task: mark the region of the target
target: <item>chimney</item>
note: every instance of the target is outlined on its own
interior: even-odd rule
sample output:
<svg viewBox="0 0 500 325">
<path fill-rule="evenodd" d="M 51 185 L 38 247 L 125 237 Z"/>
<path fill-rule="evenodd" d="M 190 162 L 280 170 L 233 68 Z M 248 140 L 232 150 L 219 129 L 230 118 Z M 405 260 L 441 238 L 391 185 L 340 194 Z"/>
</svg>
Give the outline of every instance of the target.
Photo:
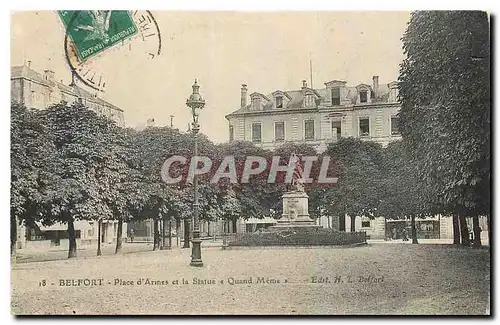
<svg viewBox="0 0 500 325">
<path fill-rule="evenodd" d="M 44 74 L 45 80 L 52 81 L 54 81 L 54 71 L 46 69 L 45 71 L 44 69 Z"/>
<path fill-rule="evenodd" d="M 373 91 L 375 95 L 375 97 L 378 97 L 379 93 L 379 76 L 373 76 Z"/>
<path fill-rule="evenodd" d="M 151 118 L 147 120 L 146 123 L 146 127 L 153 127 L 155 124 L 155 119 L 153 118 Z"/>
<path fill-rule="evenodd" d="M 302 89 L 308 88 L 307 87 L 307 81 L 306 80 L 302 80 Z"/>
<path fill-rule="evenodd" d="M 241 108 L 242 108 L 246 107 L 247 103 L 247 86 L 246 84 L 242 84 L 241 91 Z"/>
</svg>

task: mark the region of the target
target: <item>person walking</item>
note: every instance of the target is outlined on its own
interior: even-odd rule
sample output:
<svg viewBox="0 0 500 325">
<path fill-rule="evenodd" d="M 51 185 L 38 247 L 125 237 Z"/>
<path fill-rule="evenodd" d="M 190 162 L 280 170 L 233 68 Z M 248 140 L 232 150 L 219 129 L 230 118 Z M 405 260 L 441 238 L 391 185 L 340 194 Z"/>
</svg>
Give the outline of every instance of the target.
<svg viewBox="0 0 500 325">
<path fill-rule="evenodd" d="M 131 228 L 130 233 L 131 243 L 133 243 L 134 237 L 134 230 L 132 229 Z"/>
<path fill-rule="evenodd" d="M 402 233 L 402 237 L 403 241 L 407 241 L 409 240 L 408 236 L 408 232 L 406 228 L 403 228 Z"/>
</svg>

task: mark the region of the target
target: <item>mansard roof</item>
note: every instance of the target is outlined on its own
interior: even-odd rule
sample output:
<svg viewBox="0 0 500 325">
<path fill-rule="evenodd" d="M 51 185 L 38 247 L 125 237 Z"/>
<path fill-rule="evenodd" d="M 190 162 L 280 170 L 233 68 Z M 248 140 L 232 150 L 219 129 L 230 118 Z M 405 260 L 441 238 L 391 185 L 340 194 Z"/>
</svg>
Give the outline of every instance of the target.
<svg viewBox="0 0 500 325">
<path fill-rule="evenodd" d="M 264 103 L 262 111 L 277 111 L 275 112 L 297 109 L 311 110 L 311 108 L 304 108 L 303 104 L 305 95 L 307 91 L 312 91 L 317 96 L 316 101 L 317 106 L 319 106 L 322 100 L 331 96 L 331 92 L 329 88 L 323 88 L 317 89 L 309 88 L 301 89 L 295 90 L 289 90 L 287 91 L 277 90 L 267 95 L 267 96 L 257 92 L 252 93 L 250 97 L 258 94 L 269 100 L 268 101 Z M 371 85 L 362 83 L 356 86 L 345 86 L 345 97 L 349 100 L 352 105 L 356 104 L 358 93 L 358 89 L 365 87 L 369 89 L 375 97 L 371 97 L 374 104 L 388 102 L 390 87 L 394 82 L 387 84 L 379 84 L 378 94 L 373 94 L 373 90 Z M 273 98 L 278 91 L 284 94 L 286 94 L 289 100 L 285 103 L 283 108 L 274 108 L 274 102 L 267 98 Z M 248 105 L 229 114 L 229 116 L 234 114 L 237 115 L 256 111 L 252 109 L 252 105 L 250 102 Z M 337 84 L 345 85 L 347 81 L 339 80 L 333 80 L 325 83 L 326 87 Z"/>
</svg>

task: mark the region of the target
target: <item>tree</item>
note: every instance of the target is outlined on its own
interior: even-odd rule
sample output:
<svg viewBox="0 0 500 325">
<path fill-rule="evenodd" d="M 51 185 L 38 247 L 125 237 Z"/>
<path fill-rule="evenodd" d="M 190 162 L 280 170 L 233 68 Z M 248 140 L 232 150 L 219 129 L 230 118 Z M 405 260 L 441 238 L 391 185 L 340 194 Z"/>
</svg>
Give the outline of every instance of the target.
<svg viewBox="0 0 500 325">
<path fill-rule="evenodd" d="M 145 177 L 145 171 L 139 155 L 140 153 L 139 148 L 135 147 L 134 142 L 137 132 L 132 129 L 123 129 L 115 126 L 110 140 L 111 148 L 105 165 L 101 172 L 102 179 L 103 183 L 110 185 L 107 189 L 106 203 L 110 208 L 113 215 L 113 219 L 118 220 L 115 254 L 120 252 L 122 247 L 123 223 L 131 220 L 136 216 L 140 216 L 149 197 L 150 191 L 150 186 Z"/>
<path fill-rule="evenodd" d="M 47 166 L 53 157 L 54 152 L 54 148 L 50 142 L 50 131 L 47 127 L 46 121 L 40 112 L 36 110 L 26 108 L 24 105 L 12 102 L 11 107 L 11 145 L 10 149 L 11 161 L 11 194 L 10 203 L 11 223 L 11 254 L 15 256 L 15 251 L 17 239 L 17 225 L 23 223 L 28 226 L 35 227 L 35 222 L 42 219 L 41 211 L 43 206 L 43 202 L 46 189 L 47 178 L 50 178 L 49 172 Z"/>
<path fill-rule="evenodd" d="M 422 185 L 417 176 L 416 169 L 402 143 L 398 141 L 389 144 L 384 150 L 385 168 L 381 170 L 383 177 L 381 184 L 381 191 L 382 197 L 377 211 L 386 218 L 399 219 L 403 219 L 410 218 L 411 224 L 411 233 L 412 243 L 417 244 L 416 217 L 424 218 L 433 214 L 429 193 L 429 189 Z"/>
<path fill-rule="evenodd" d="M 410 21 L 402 40 L 406 58 L 401 65 L 399 83 L 399 96 L 402 106 L 400 113 L 400 127 L 404 144 L 411 156 L 412 162 L 416 164 L 418 177 L 426 187 L 432 189 L 435 205 L 441 207 L 442 211 L 457 216 L 460 222 L 462 243 L 468 246 L 468 235 L 466 217 L 490 216 L 490 66 L 489 24 L 486 12 L 470 11 L 429 11 L 412 13 Z"/>
<path fill-rule="evenodd" d="M 89 220 L 110 219 L 114 215 L 106 203 L 105 196 L 106 189 L 109 189 L 109 184 L 98 177 L 98 175 L 111 151 L 110 137 L 113 131 L 113 123 L 105 117 L 99 116 L 94 112 L 79 104 L 68 106 L 64 102 L 42 111 L 51 130 L 51 141 L 55 148 L 55 153 L 49 164 L 52 177 L 47 185 L 48 189 L 43 202 L 46 206 L 44 218 L 45 221 L 66 223 L 68 227 L 69 245 L 68 258 L 76 257 L 76 234 L 74 226 L 74 220 Z"/>
<path fill-rule="evenodd" d="M 144 167 L 145 180 L 148 191 L 147 198 L 139 218 L 153 218 L 155 222 L 155 238 L 153 249 L 160 248 L 160 240 L 158 222 L 170 219 L 172 215 L 184 220 L 184 248 L 189 248 L 190 228 L 190 220 L 193 215 L 193 190 L 191 184 L 185 181 L 188 172 L 191 158 L 193 157 L 194 139 L 190 134 L 182 133 L 178 130 L 168 127 L 149 127 L 137 134 L 134 146 L 139 148 L 139 156 Z M 172 156 L 182 156 L 187 159 L 186 163 L 176 170 L 183 178 L 181 182 L 174 184 L 165 184 L 161 177 L 161 170 L 164 162 Z M 199 155 L 212 156 L 215 150 L 214 145 L 205 135 L 198 135 Z M 200 188 L 204 187 L 206 182 L 200 182 Z M 204 200 L 202 196 L 201 200 L 202 204 Z"/>
<path fill-rule="evenodd" d="M 219 183 L 221 189 L 224 195 L 228 195 L 237 199 L 238 203 L 232 202 L 238 207 L 241 214 L 222 212 L 222 216 L 228 220 L 232 220 L 234 225 L 236 220 L 240 217 L 247 218 L 254 217 L 261 218 L 266 215 L 269 215 L 270 211 L 278 205 L 279 195 L 275 184 L 269 184 L 266 171 L 262 173 L 250 176 L 248 183 L 239 182 L 235 184 L 228 184 L 226 180 Z M 238 180 L 241 180 L 245 164 L 247 157 L 251 156 L 266 157 L 269 162 L 271 153 L 261 148 L 255 146 L 253 143 L 245 141 L 232 141 L 234 142 L 221 144 L 217 146 L 217 157 L 220 162 L 224 156 L 230 156 L 234 157 L 237 176 Z M 228 189 L 232 190 L 226 194 L 225 193 Z"/>
<path fill-rule="evenodd" d="M 330 144 L 324 154 L 329 155 L 337 165 L 339 178 L 338 183 L 338 187 L 332 187 L 325 191 L 324 195 L 327 200 L 324 205 L 326 210 L 334 215 L 338 215 L 341 224 L 345 224 L 345 215 L 349 215 L 351 220 L 351 231 L 355 231 L 355 216 L 363 216 L 372 218 L 378 215 L 377 209 L 381 196 L 380 185 L 381 181 L 382 149 L 381 145 L 373 142 L 362 141 L 358 139 L 350 138 L 343 138 L 336 142 Z"/>
</svg>

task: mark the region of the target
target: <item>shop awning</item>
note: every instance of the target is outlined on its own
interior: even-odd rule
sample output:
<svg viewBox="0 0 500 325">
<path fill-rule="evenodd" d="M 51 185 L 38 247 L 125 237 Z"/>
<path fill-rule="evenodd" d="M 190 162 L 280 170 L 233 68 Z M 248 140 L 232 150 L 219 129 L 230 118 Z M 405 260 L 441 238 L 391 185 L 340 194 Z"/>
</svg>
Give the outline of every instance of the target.
<svg viewBox="0 0 500 325">
<path fill-rule="evenodd" d="M 276 219 L 268 217 L 266 217 L 261 219 L 257 218 L 249 218 L 248 220 L 244 220 L 244 223 L 247 224 L 275 224 L 277 223 Z"/>
<path fill-rule="evenodd" d="M 67 224 L 63 223 L 56 223 L 50 226 L 46 226 L 44 225 L 40 222 L 36 222 L 37 226 L 39 227 L 40 231 L 67 231 Z M 74 221 L 74 226 L 75 230 L 79 230 L 90 229 L 92 226 L 86 221 Z"/>
</svg>

